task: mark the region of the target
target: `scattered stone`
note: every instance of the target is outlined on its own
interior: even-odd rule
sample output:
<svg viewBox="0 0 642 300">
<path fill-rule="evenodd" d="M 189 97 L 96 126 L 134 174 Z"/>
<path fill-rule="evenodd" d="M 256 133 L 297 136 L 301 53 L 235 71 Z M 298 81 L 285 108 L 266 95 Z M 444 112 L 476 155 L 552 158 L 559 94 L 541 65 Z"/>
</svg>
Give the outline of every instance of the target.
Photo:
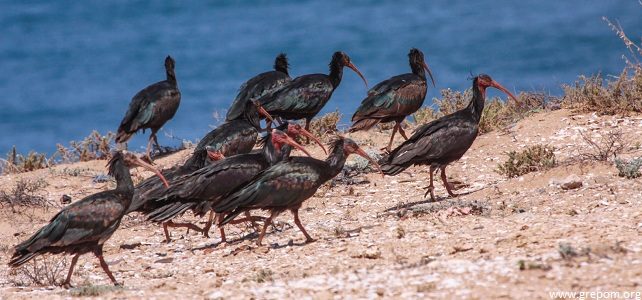
<svg viewBox="0 0 642 300">
<path fill-rule="evenodd" d="M 582 180 L 576 175 L 571 175 L 560 182 L 560 188 L 564 190 L 568 190 L 577 189 L 583 186 Z"/>
<path fill-rule="evenodd" d="M 173 262 L 174 258 L 168 257 L 169 258 L 165 258 L 154 261 L 154 263 L 169 263 Z"/>
<path fill-rule="evenodd" d="M 381 258 L 382 254 L 380 250 L 377 248 L 369 248 L 364 251 L 358 254 L 350 256 L 353 258 L 362 258 L 373 259 L 377 259 Z"/>
</svg>

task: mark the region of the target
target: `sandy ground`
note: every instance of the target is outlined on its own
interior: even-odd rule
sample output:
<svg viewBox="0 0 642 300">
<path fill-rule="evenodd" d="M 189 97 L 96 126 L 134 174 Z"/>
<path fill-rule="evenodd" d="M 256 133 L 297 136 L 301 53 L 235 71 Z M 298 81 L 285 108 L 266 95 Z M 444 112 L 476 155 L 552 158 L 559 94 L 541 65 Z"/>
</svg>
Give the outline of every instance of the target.
<svg viewBox="0 0 642 300">
<path fill-rule="evenodd" d="M 26 278 L 35 265 L 29 263 L 24 270 L 9 270 L 6 266 L 13 245 L 25 239 L 57 212 L 58 208 L 20 208 L 19 214 L 4 206 L 0 211 L 0 293 L 4 299 L 37 298 L 65 298 L 81 294 L 98 295 L 103 298 L 189 298 L 262 299 L 303 298 L 326 299 L 353 298 L 512 298 L 549 299 L 552 291 L 642 291 L 642 180 L 619 178 L 612 162 L 588 162 L 578 159 L 590 149 L 579 134 L 581 129 L 595 136 L 616 129 L 621 130 L 631 145 L 625 152 L 624 157 L 640 156 L 642 116 L 618 117 L 574 114 L 565 110 L 534 114 L 509 128 L 480 136 L 465 156 L 447 169 L 450 179 L 465 183 L 458 193 L 468 193 L 455 199 L 449 197 L 440 182 L 436 182 L 438 202 L 432 203 L 424 199 L 428 168 L 414 167 L 395 177 L 385 177 L 372 173 L 335 181 L 323 187 L 303 205 L 301 218 L 308 231 L 318 241 L 306 244 L 288 212 L 278 217 L 279 224 L 270 230 L 263 247 L 255 246 L 256 235 L 250 226 L 240 225 L 228 227 L 228 246 L 219 245 L 218 231 L 213 229 L 208 239 L 197 233 L 177 229 L 172 232 L 173 242 L 167 245 L 159 227 L 145 222 L 139 215 L 127 216 L 120 228 L 105 246 L 106 258 L 117 279 L 125 284 L 123 288 L 112 288 L 93 255 L 85 255 L 80 259 L 72 281 L 78 288 L 67 290 L 50 285 L 38 286 Z M 0 176 L 0 190 L 9 191 L 19 179 L 44 180 L 49 184 L 39 193 L 55 204 L 62 194 L 69 194 L 74 200 L 114 186 L 113 182 L 93 183 L 92 177 L 105 173 L 105 161 L 92 161 L 21 174 Z M 506 160 L 505 152 L 539 143 L 555 146 L 559 166 L 548 171 L 532 173 L 510 180 L 495 172 L 497 164 Z M 350 136 L 373 152 L 386 144 L 389 133 L 373 131 Z M 187 150 L 156 161 L 160 166 L 167 167 L 185 159 Z M 570 190 L 561 189 L 560 184 L 570 176 L 576 176 L 583 186 Z M 45 260 L 51 265 L 61 261 L 61 256 L 39 259 L 40 267 Z M 135 181 L 152 173 L 134 170 Z M 310 147 L 314 156 L 323 158 L 320 148 Z M 62 269 L 57 278 L 63 280 L 67 270 Z M 194 220 L 190 214 L 182 219 Z"/>
</svg>

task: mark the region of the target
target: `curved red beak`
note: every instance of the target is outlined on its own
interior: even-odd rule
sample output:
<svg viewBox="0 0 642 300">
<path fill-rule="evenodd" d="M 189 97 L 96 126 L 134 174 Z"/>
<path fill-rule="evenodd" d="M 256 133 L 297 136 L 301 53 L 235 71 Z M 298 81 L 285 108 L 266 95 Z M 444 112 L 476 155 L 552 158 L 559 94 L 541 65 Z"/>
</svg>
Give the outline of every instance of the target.
<svg viewBox="0 0 642 300">
<path fill-rule="evenodd" d="M 271 122 L 274 122 L 274 120 L 272 116 L 257 102 L 255 100 L 254 104 L 256 105 L 258 113 L 267 119 Z"/>
<path fill-rule="evenodd" d="M 368 160 L 371 164 L 375 166 L 375 167 L 382 176 L 383 178 L 384 176 L 384 174 L 381 169 L 379 164 L 373 159 L 363 150 L 360 148 L 359 148 L 354 152 L 357 154 Z"/>
<path fill-rule="evenodd" d="M 300 134 L 313 140 L 319 145 L 326 155 L 327 155 L 327 151 L 323 144 L 322 144 L 320 140 L 311 133 L 305 129 L 303 128 L 301 128 L 298 130 Z"/>
<path fill-rule="evenodd" d="M 300 150 L 306 154 L 307 156 L 311 157 L 311 155 L 309 153 L 303 146 L 296 142 L 296 141 L 286 134 L 284 134 L 283 137 L 283 142 L 292 146 Z M 273 129 L 273 133 L 276 130 L 278 129 Z"/>
<path fill-rule="evenodd" d="M 497 82 L 493 80 L 489 85 L 500 90 L 506 94 L 510 97 L 516 102 L 518 102 L 517 98 L 509 91 Z"/>
<path fill-rule="evenodd" d="M 353 70 L 364 82 L 367 89 L 368 85 L 368 84 L 366 79 L 358 69 L 355 65 L 350 62 L 348 62 L 346 66 Z"/>
<path fill-rule="evenodd" d="M 146 162 L 140 158 L 136 156 L 134 156 L 135 158 L 134 163 L 140 166 L 149 170 L 150 171 L 155 173 L 161 180 L 166 187 L 167 188 L 169 188 L 169 185 L 166 179 L 161 172 L 150 164 Z"/>
<path fill-rule="evenodd" d="M 425 62 L 423 62 L 423 66 L 424 68 L 428 73 L 432 82 L 434 88 L 435 86 L 436 88 L 435 83 L 435 82 L 431 71 L 428 66 Z"/>
</svg>

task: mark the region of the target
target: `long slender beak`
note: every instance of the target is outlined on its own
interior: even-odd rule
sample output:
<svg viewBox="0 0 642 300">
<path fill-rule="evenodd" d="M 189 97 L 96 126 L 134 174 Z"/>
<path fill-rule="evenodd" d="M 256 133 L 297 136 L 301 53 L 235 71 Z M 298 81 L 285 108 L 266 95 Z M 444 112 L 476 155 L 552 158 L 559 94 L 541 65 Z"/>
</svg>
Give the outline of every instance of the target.
<svg viewBox="0 0 642 300">
<path fill-rule="evenodd" d="M 315 141 L 322 149 L 327 156 L 327 151 L 323 144 L 322 144 L 320 140 L 311 133 L 303 128 L 299 128 L 301 129 L 299 130 L 301 134 Z"/>
<path fill-rule="evenodd" d="M 284 136 L 284 142 L 300 150 L 306 154 L 307 156 L 311 157 L 311 156 L 307 150 L 293 139 L 286 134 Z"/>
<path fill-rule="evenodd" d="M 274 122 L 274 120 L 272 116 L 257 102 L 254 102 L 257 107 L 259 114 L 263 116 L 271 122 Z"/>
<path fill-rule="evenodd" d="M 348 61 L 347 66 L 348 67 L 354 71 L 357 75 L 361 77 L 365 84 L 366 88 L 368 87 L 368 83 L 366 79 L 358 69 L 355 65 Z"/>
<path fill-rule="evenodd" d="M 224 159 L 225 157 L 220 151 L 216 151 L 210 150 L 208 148 L 207 152 L 208 156 L 212 161 L 216 161 Z"/>
<path fill-rule="evenodd" d="M 373 165 L 374 165 L 381 175 L 384 177 L 384 174 L 381 169 L 378 163 L 368 155 L 365 151 L 360 148 L 358 148 L 355 153 L 361 156 L 366 159 Z"/>
<path fill-rule="evenodd" d="M 424 69 L 427 71 L 431 79 L 433 86 L 434 87 L 436 87 L 434 79 L 431 71 L 428 66 L 424 61 L 423 63 Z"/>
<path fill-rule="evenodd" d="M 510 97 L 516 102 L 518 103 L 519 102 L 515 96 L 509 91 L 497 82 L 493 80 L 490 85 L 491 86 L 496 88 L 502 91 L 508 95 Z"/>
<path fill-rule="evenodd" d="M 135 162 L 136 164 L 153 172 L 159 177 L 166 187 L 167 188 L 169 188 L 169 185 L 166 179 L 161 172 L 150 164 L 144 161 L 140 158 L 136 156 L 135 158 Z"/>
</svg>

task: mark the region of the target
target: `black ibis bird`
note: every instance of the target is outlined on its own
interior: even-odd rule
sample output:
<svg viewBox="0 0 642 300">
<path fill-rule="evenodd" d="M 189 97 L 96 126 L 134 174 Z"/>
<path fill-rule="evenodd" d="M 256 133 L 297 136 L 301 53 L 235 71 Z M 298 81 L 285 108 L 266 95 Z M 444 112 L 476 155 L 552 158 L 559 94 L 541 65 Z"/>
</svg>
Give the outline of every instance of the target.
<svg viewBox="0 0 642 300">
<path fill-rule="evenodd" d="M 202 216 L 212 209 L 210 208 L 231 191 L 248 182 L 262 170 L 278 162 L 289 158 L 291 146 L 301 150 L 309 156 L 306 150 L 292 139 L 300 135 L 309 137 L 318 142 L 318 139 L 303 129 L 300 125 L 292 123 L 281 127 L 287 127 L 287 134 L 275 129 L 262 139 L 263 149 L 251 153 L 232 156 L 216 162 L 190 174 L 171 181 L 172 188 L 161 194 L 153 203 L 155 207 L 146 213 L 148 219 L 154 222 L 167 222 L 188 210 L 192 210 L 196 216 Z M 210 218 L 202 232 L 207 236 L 214 216 L 210 213 Z M 221 227 L 222 242 L 225 242 L 225 234 Z M 169 234 L 166 230 L 166 238 L 169 242 Z"/>
<path fill-rule="evenodd" d="M 342 79 L 343 73 L 343 67 L 349 67 L 359 75 L 367 86 L 367 81 L 358 69 L 351 61 L 347 54 L 339 51 L 334 53 L 331 61 L 329 65 L 330 69 L 329 75 L 323 74 L 311 74 L 298 77 L 286 84 L 278 91 L 257 100 L 263 107 L 268 112 L 275 117 L 291 120 L 306 119 L 305 129 L 309 130 L 310 121 L 325 105 L 329 100 L 333 92 L 339 85 Z"/>
<path fill-rule="evenodd" d="M 108 164 L 109 174 L 115 177 L 117 184 L 116 189 L 97 193 L 89 196 L 65 207 L 52 218 L 49 223 L 43 227 L 27 240 L 17 245 L 9 263 L 10 267 L 17 267 L 43 253 L 65 253 L 74 254 L 66 279 L 63 283 L 64 287 L 69 288 L 71 276 L 75 265 L 80 255 L 91 252 L 97 257 L 103 270 L 115 285 L 119 285 L 111 272 L 103 257 L 103 245 L 119 227 L 121 220 L 130 204 L 134 191 L 134 186 L 130 176 L 129 168 L 137 165 L 144 167 L 154 172 L 167 184 L 161 173 L 153 167 L 131 153 L 125 152 L 115 152 Z"/>
<path fill-rule="evenodd" d="M 289 209 L 293 214 L 295 223 L 305 236 L 307 242 L 314 241 L 302 225 L 298 215 L 299 210 L 305 200 L 313 196 L 320 186 L 340 173 L 348 156 L 353 153 L 357 154 L 367 159 L 378 168 L 378 164 L 364 152 L 353 140 L 339 136 L 331 143 L 330 154 L 325 161 L 307 157 L 295 157 L 278 163 L 261 172 L 250 182 L 229 195 L 214 207 L 215 212 L 227 215 L 219 224 L 220 226 L 232 221 L 238 214 L 255 209 L 264 209 L 270 211 L 270 215 L 266 221 L 257 242 L 260 246 L 268 226 L 279 213 Z"/>
<path fill-rule="evenodd" d="M 229 109 L 226 115 L 226 121 L 231 121 L 242 117 L 247 101 L 254 101 L 260 98 L 273 93 L 279 89 L 285 84 L 291 80 L 288 71 L 288 61 L 285 54 L 281 53 L 276 58 L 274 64 L 274 71 L 270 71 L 259 74 L 253 77 L 247 81 L 240 87 L 239 92 Z"/>
<path fill-rule="evenodd" d="M 225 157 L 233 155 L 247 153 L 251 151 L 256 143 L 260 129 L 261 131 L 259 113 L 269 120 L 273 117 L 260 106 L 251 101 L 244 102 L 245 109 L 240 117 L 230 121 L 226 121 L 204 136 L 196 146 L 196 150 L 203 149 L 208 147 L 213 151 L 217 151 Z"/>
<path fill-rule="evenodd" d="M 501 90 L 517 102 L 515 96 L 489 76 L 485 74 L 480 74 L 473 79 L 473 96 L 468 106 L 454 113 L 420 126 L 411 137 L 387 155 L 380 161 L 384 174 L 391 175 L 396 175 L 412 165 L 428 165 L 430 172 L 430 182 L 425 197 L 429 192 L 434 202 L 433 174 L 437 169 L 441 170 L 441 178 L 448 193 L 451 197 L 456 197 L 448 183 L 445 168 L 451 163 L 461 158 L 470 147 L 478 135 L 479 125 L 485 102 L 485 95 L 487 87 L 493 87 Z"/>
<path fill-rule="evenodd" d="M 426 75 L 427 71 L 434 87 L 434 80 L 431 72 L 425 61 L 423 53 L 419 49 L 412 48 L 408 54 L 411 71 L 413 72 L 392 77 L 376 85 L 368 92 L 368 96 L 364 99 L 352 118 L 353 125 L 350 127 L 349 132 L 353 132 L 361 130 L 367 130 L 379 123 L 395 122 L 388 146 L 383 148 L 390 152 L 395 133 L 399 131 L 404 139 L 408 139 L 401 125 L 404 119 L 409 115 L 415 112 L 423 105 L 427 90 Z"/>
<path fill-rule="evenodd" d="M 160 150 L 156 135 L 157 131 L 169 120 L 174 116 L 180 104 L 181 94 L 178 88 L 175 72 L 175 61 L 171 56 L 167 56 L 165 60 L 165 66 L 167 79 L 153 84 L 138 92 L 132 99 L 130 103 L 129 108 L 119 126 L 116 138 L 116 143 L 123 143 L 128 141 L 134 133 L 140 130 L 150 129 L 151 131 L 146 152 L 147 158 L 151 163 L 151 152 L 152 140 Z"/>
</svg>

